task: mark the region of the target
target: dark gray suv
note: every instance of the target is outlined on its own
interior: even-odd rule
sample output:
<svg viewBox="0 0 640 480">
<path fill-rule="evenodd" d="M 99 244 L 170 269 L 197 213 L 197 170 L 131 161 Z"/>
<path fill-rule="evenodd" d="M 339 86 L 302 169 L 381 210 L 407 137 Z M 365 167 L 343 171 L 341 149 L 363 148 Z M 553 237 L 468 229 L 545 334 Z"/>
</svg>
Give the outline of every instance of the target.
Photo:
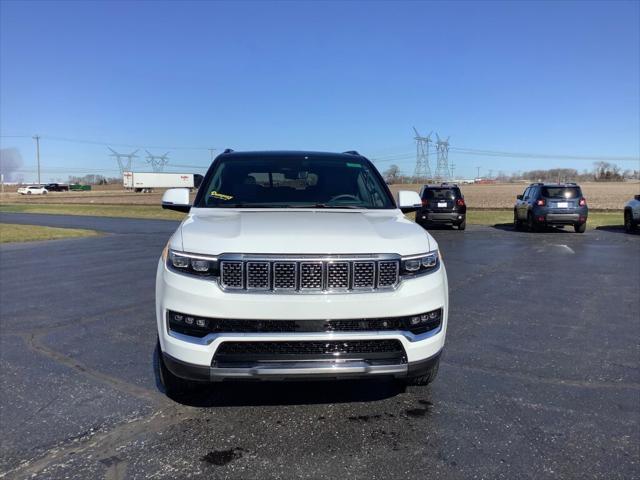
<svg viewBox="0 0 640 480">
<path fill-rule="evenodd" d="M 546 226 L 557 226 L 572 225 L 577 233 L 584 233 L 588 215 L 588 207 L 579 185 L 575 183 L 532 183 L 527 187 L 522 195 L 518 195 L 514 210 L 514 226 L 518 231 L 526 225 L 530 231 L 537 231 Z"/>
</svg>

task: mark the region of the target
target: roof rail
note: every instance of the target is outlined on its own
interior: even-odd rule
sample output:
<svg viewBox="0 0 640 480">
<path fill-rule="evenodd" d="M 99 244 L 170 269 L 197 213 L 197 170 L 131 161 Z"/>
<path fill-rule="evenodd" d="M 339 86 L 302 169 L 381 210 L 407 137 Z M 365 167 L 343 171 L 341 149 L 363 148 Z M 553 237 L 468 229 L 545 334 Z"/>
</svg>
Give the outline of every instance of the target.
<svg viewBox="0 0 640 480">
<path fill-rule="evenodd" d="M 226 148 L 223 152 L 223 154 L 226 154 L 234 152 L 234 150 L 230 148 Z"/>
<path fill-rule="evenodd" d="M 458 185 L 457 183 L 443 182 L 442 181 L 441 186 L 447 186 L 458 187 Z"/>
<path fill-rule="evenodd" d="M 544 182 L 534 182 L 529 185 L 531 186 L 540 186 L 544 185 Z"/>
<path fill-rule="evenodd" d="M 351 150 L 343 152 L 345 154 L 356 155 L 360 156 L 359 152 L 358 152 L 354 150 Z"/>
</svg>

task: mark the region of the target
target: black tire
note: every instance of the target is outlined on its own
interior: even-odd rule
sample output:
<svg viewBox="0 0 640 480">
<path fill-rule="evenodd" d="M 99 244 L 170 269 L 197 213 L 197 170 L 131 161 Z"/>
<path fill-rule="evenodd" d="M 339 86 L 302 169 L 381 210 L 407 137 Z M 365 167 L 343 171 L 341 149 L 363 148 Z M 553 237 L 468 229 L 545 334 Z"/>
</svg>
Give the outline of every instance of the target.
<svg viewBox="0 0 640 480">
<path fill-rule="evenodd" d="M 45 195 L 49 192 L 46 191 L 41 192 L 44 194 L 42 195 Z"/>
<path fill-rule="evenodd" d="M 30 195 L 33 193 L 30 191 L 25 192 L 28 194 L 26 195 Z"/>
<path fill-rule="evenodd" d="M 513 222 L 514 228 L 516 231 L 520 231 L 522 228 L 522 222 L 518 219 L 517 212 L 518 211 L 514 210 L 514 218 Z"/>
<path fill-rule="evenodd" d="M 624 227 L 626 232 L 628 233 L 632 233 L 636 231 L 637 231 L 637 225 L 633 222 L 633 218 L 632 213 L 630 210 L 625 210 L 624 215 Z"/>
<path fill-rule="evenodd" d="M 466 228 L 466 218 L 464 218 L 461 223 L 460 222 L 457 226 L 458 230 L 465 230 Z"/>
<path fill-rule="evenodd" d="M 584 233 L 586 230 L 586 222 L 582 222 L 584 223 L 579 223 L 574 225 L 574 229 L 576 233 Z"/>
<path fill-rule="evenodd" d="M 539 229 L 537 223 L 536 223 L 532 213 L 530 211 L 527 215 L 527 227 L 529 232 L 537 232 Z"/>
<path fill-rule="evenodd" d="M 440 358 L 438 358 L 434 364 L 428 372 L 422 375 L 408 378 L 404 381 L 406 385 L 417 386 L 424 386 L 428 385 L 434 381 L 438 373 L 439 367 Z"/>
<path fill-rule="evenodd" d="M 193 391 L 197 388 L 198 384 L 194 382 L 184 379 L 173 374 L 166 366 L 164 361 L 162 352 L 158 342 L 157 351 L 159 367 L 159 378 L 161 383 L 164 388 L 166 395 L 172 398 L 179 397 Z"/>
</svg>

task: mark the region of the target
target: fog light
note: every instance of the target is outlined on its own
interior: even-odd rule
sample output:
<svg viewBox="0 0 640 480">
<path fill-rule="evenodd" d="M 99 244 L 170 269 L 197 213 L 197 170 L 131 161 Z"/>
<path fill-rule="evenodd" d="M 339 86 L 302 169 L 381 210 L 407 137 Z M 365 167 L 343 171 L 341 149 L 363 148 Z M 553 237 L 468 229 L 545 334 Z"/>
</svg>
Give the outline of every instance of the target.
<svg viewBox="0 0 640 480">
<path fill-rule="evenodd" d="M 545 221 L 545 217 L 543 216 L 539 216 L 538 218 L 538 222 L 543 222 Z"/>
</svg>

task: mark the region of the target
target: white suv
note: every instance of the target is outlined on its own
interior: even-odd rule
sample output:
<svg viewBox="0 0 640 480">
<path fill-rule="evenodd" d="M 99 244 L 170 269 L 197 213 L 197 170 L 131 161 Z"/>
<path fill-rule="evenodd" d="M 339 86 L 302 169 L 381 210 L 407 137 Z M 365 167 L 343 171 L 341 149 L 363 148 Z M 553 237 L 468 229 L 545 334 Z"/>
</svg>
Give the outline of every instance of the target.
<svg viewBox="0 0 640 480">
<path fill-rule="evenodd" d="M 188 213 L 162 253 L 157 269 L 156 304 L 161 379 L 169 396 L 197 383 L 234 379 L 343 378 L 385 376 L 400 378 L 414 384 L 426 384 L 434 380 L 445 340 L 448 310 L 448 280 L 437 243 L 425 230 L 402 215 L 421 207 L 421 200 L 416 192 L 399 192 L 397 204 L 376 168 L 359 153 L 277 152 L 234 152 L 228 149 L 212 163 L 191 206 L 188 189 L 170 189 L 163 195 L 163 207 Z"/>
</svg>

